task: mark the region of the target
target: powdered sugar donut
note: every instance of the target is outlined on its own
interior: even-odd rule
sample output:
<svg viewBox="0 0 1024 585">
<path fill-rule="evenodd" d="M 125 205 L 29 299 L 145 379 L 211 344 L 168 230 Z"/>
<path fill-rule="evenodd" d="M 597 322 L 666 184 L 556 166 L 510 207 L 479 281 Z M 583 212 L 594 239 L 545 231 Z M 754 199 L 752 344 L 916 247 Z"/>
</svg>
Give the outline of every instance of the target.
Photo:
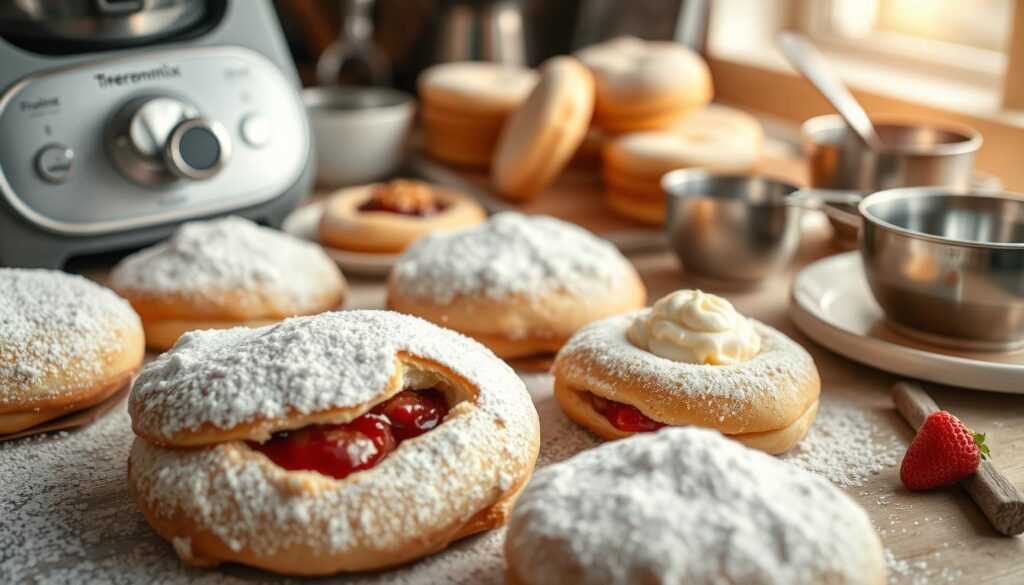
<svg viewBox="0 0 1024 585">
<path fill-rule="evenodd" d="M 579 50 L 575 55 L 594 72 L 596 87 L 595 124 L 614 132 L 662 128 L 668 127 L 709 102 L 713 93 L 710 74 L 706 64 L 697 53 L 677 43 L 661 41 L 647 41 L 631 37 L 621 37 Z"/>
<path fill-rule="evenodd" d="M 388 308 L 416 315 L 474 337 L 504 359 L 550 358 L 577 329 L 592 321 L 645 305 L 645 289 L 632 265 L 613 246 L 577 226 L 550 217 L 505 213 L 495 215 L 484 225 L 456 232 L 429 235 L 411 246 L 397 261 L 388 284 Z M 548 367 L 540 361 L 534 367 Z"/>
<path fill-rule="evenodd" d="M 318 575 L 392 567 L 440 550 L 456 539 L 503 524 L 512 502 L 532 472 L 539 448 L 539 420 L 526 389 L 515 373 L 479 343 L 416 318 L 383 311 L 348 311 L 291 319 L 267 328 L 199 331 L 186 334 L 175 347 L 145 368 L 133 388 L 128 407 L 137 437 L 129 459 L 129 482 L 135 499 L 150 525 L 172 544 L 183 561 L 198 565 L 238 562 L 285 574 Z"/>
<path fill-rule="evenodd" d="M 539 471 L 514 508 L 506 539 L 510 583 L 517 585 L 630 585 L 638 583 L 684 583 L 698 585 L 737 583 L 756 585 L 880 585 L 887 581 L 882 545 L 866 512 L 845 494 L 823 478 L 723 438 L 715 431 L 695 428 L 673 429 L 597 447 Z"/>
<path fill-rule="evenodd" d="M 481 223 L 487 218 L 484 208 L 470 196 L 457 191 L 417 181 L 396 180 L 385 184 L 379 183 L 343 189 L 335 193 L 326 201 L 323 215 L 319 224 L 319 238 L 322 244 L 336 248 L 369 253 L 394 254 L 402 251 L 411 243 L 428 233 L 441 230 L 451 230 Z"/>
<path fill-rule="evenodd" d="M 144 342 L 141 321 L 129 304 L 111 291 L 80 277 L 57 271 L 0 268 L 0 415 L 0 435 L 18 432 L 59 416 L 98 404 L 126 385 L 144 358 Z"/>
<path fill-rule="evenodd" d="M 348 285 L 340 271 L 319 246 L 237 217 L 183 224 L 167 241 L 124 258 L 111 272 L 112 288 L 130 301 L 143 320 L 148 347 L 161 350 L 171 347 L 183 332 L 202 329 L 265 325 L 293 315 L 313 314 L 337 308 L 343 300 Z"/>
<path fill-rule="evenodd" d="M 760 322 L 740 316 L 725 299 L 697 291 L 678 291 L 656 302 L 654 307 L 601 320 L 578 331 L 558 354 L 554 364 L 555 396 L 567 416 L 605 439 L 616 439 L 669 426 L 696 425 L 715 429 L 751 447 L 774 453 L 784 453 L 807 434 L 817 411 L 821 381 L 811 356 L 799 345 L 779 331 Z"/>
</svg>

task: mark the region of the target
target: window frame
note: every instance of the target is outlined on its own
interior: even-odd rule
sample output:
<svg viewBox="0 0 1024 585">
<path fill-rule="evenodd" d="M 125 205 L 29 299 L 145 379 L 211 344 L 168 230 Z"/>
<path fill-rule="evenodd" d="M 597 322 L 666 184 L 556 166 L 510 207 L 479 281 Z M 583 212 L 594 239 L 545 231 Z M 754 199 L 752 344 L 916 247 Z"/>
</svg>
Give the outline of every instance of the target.
<svg viewBox="0 0 1024 585">
<path fill-rule="evenodd" d="M 887 63 L 947 78 L 952 78 L 992 88 L 999 88 L 1010 71 L 1009 67 L 1010 59 L 1008 53 L 1017 31 L 1011 30 L 1011 38 L 1005 53 L 936 40 L 920 38 L 883 31 L 873 31 L 866 39 L 854 39 L 843 35 L 832 29 L 831 13 L 836 0 L 798 0 L 795 7 L 795 24 L 809 37 L 826 49 L 857 58 L 868 60 L 884 59 Z M 1017 1 L 1014 7 L 1016 12 L 1021 11 L 1021 2 Z M 1012 13 L 1009 18 L 1012 29 L 1014 17 Z"/>
</svg>

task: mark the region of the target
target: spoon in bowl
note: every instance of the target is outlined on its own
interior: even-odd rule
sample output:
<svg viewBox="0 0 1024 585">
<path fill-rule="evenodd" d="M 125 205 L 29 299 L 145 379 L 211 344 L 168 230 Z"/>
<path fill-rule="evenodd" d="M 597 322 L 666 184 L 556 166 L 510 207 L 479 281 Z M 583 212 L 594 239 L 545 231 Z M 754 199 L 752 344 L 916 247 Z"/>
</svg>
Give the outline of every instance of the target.
<svg viewBox="0 0 1024 585">
<path fill-rule="evenodd" d="M 790 31 L 783 31 L 778 36 L 778 43 L 783 53 L 791 63 L 837 111 L 847 124 L 869 149 L 875 152 L 885 151 L 885 146 L 865 111 L 828 63 L 824 56 L 807 38 L 800 34 Z"/>
</svg>

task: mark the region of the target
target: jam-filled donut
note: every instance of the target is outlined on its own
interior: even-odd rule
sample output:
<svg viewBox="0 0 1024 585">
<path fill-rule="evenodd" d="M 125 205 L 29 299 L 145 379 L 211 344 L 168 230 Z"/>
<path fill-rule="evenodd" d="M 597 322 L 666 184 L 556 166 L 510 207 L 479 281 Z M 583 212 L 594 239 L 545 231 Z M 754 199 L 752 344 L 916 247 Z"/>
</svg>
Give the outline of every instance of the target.
<svg viewBox="0 0 1024 585">
<path fill-rule="evenodd" d="M 233 561 L 291 575 L 322 575 L 395 566 L 441 550 L 454 540 L 504 524 L 511 504 L 533 471 L 539 444 L 538 416 L 522 381 L 487 349 L 463 336 L 410 316 L 383 311 L 346 311 L 292 319 L 264 328 L 197 331 L 184 335 L 175 347 L 144 368 L 133 388 L 128 405 L 136 438 L 129 460 L 129 483 L 134 497 L 147 521 L 187 563 L 206 566 Z"/>
<path fill-rule="evenodd" d="M 824 478 L 731 441 L 711 429 L 673 428 L 600 446 L 538 471 L 512 511 L 505 543 L 510 585 L 629 585 L 653 583 L 700 585 L 741 584 L 778 585 L 880 585 L 886 583 L 886 568 L 882 545 L 865 510 Z"/>
<path fill-rule="evenodd" d="M 319 226 L 319 241 L 329 247 L 358 252 L 385 254 L 398 254 L 411 243 L 426 234 L 436 231 L 456 229 L 482 223 L 486 218 L 486 213 L 482 206 L 469 196 L 457 191 L 417 181 L 397 180 L 387 183 L 380 183 L 344 189 L 331 196 L 326 202 Z"/>
<path fill-rule="evenodd" d="M 694 425 L 713 428 L 748 446 L 776 454 L 787 451 L 806 435 L 816 415 L 821 381 L 811 356 L 803 348 L 778 330 L 739 314 L 726 299 L 694 290 L 681 290 L 662 298 L 651 308 L 609 318 L 583 328 L 561 349 L 554 363 L 555 396 L 564 412 L 573 420 L 605 439 L 616 439 L 669 426 Z"/>
<path fill-rule="evenodd" d="M 157 350 L 169 349 L 185 331 L 269 324 L 290 316 L 314 314 L 340 307 L 348 286 L 339 269 L 318 245 L 256 224 L 239 217 L 183 224 L 168 240 L 124 258 L 111 272 L 112 287 L 129 301 L 142 318 L 148 347 Z"/>
<path fill-rule="evenodd" d="M 503 358 L 517 360 L 517 366 L 548 369 L 551 357 L 577 329 L 594 320 L 644 306 L 646 291 L 631 263 L 614 246 L 579 227 L 550 217 L 500 212 L 483 225 L 456 232 L 429 235 L 409 247 L 393 268 L 388 287 L 388 308 L 415 315 L 472 336 Z"/>
<path fill-rule="evenodd" d="M 145 350 L 142 326 L 138 316 L 127 302 L 109 290 L 83 278 L 56 271 L 0 268 L 0 435 L 21 431 L 66 414 L 98 404 L 125 386 L 141 363 Z"/>
</svg>

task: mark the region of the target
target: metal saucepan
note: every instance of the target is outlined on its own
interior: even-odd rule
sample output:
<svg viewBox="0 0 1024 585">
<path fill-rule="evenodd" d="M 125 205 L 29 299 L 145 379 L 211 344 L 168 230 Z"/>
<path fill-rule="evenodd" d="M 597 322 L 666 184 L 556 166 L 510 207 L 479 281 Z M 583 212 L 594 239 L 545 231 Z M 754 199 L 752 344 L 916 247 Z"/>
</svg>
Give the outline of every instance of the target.
<svg viewBox="0 0 1024 585">
<path fill-rule="evenodd" d="M 873 294 L 894 328 L 929 343 L 982 351 L 1010 350 L 1024 346 L 1024 195 L 992 193 L 961 193 L 945 188 L 903 188 L 879 192 L 866 197 L 858 206 L 863 220 L 860 245 L 866 276 Z"/>
<path fill-rule="evenodd" d="M 857 191 L 864 195 L 887 189 L 920 186 L 939 186 L 964 192 L 972 187 L 972 172 L 975 154 L 982 144 L 981 134 L 966 126 L 882 116 L 876 118 L 874 126 L 886 147 L 880 152 L 870 151 L 837 114 L 810 118 L 802 127 L 805 150 L 810 165 L 810 184 L 812 188 Z M 838 242 L 852 246 L 856 241 L 860 219 L 853 206 L 829 205 L 825 208 L 835 229 Z"/>
</svg>

